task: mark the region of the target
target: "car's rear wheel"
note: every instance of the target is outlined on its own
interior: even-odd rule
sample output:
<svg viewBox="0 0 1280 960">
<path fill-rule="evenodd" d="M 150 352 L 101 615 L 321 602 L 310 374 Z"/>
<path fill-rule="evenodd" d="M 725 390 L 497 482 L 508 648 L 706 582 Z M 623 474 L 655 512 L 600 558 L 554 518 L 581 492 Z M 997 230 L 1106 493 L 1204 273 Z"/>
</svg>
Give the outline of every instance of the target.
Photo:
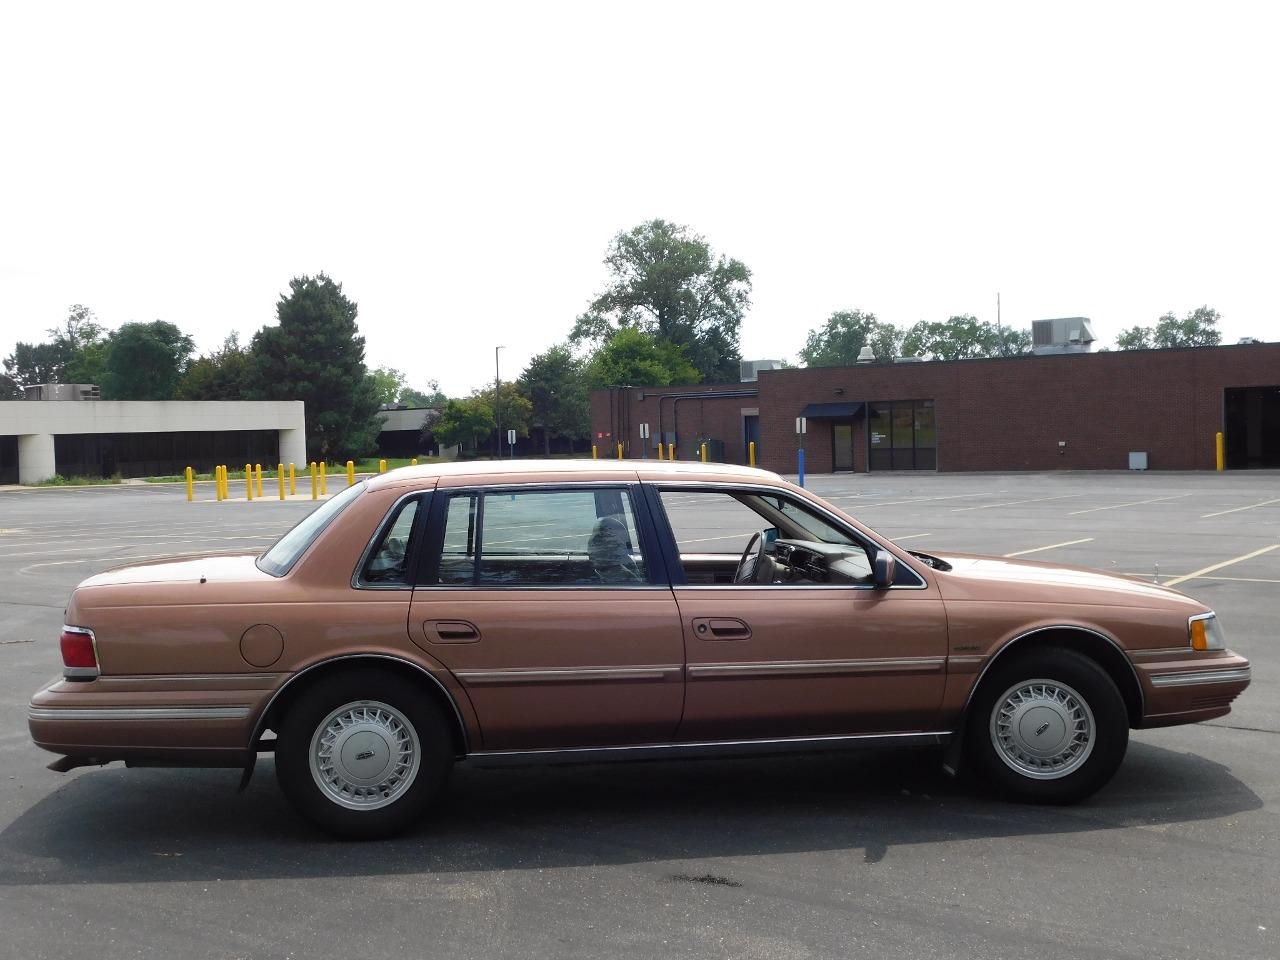
<svg viewBox="0 0 1280 960">
<path fill-rule="evenodd" d="M 1110 780 L 1126 752 L 1128 740 L 1128 717 L 1124 701 L 1114 681 L 1097 662 L 1071 650 L 1051 648 L 1024 653 L 996 666 L 983 682 L 970 708 L 965 742 L 979 771 L 999 792 L 1016 799 L 1046 803 L 1071 803 L 1091 795 Z"/>
<path fill-rule="evenodd" d="M 422 690 L 404 678 L 381 670 L 364 669 L 322 678 L 293 701 L 280 726 L 276 750 L 276 775 L 286 795 L 302 815 L 327 831 L 342 836 L 362 839 L 388 836 L 400 832 L 416 821 L 442 788 L 452 763 L 452 747 L 443 716 Z"/>
</svg>

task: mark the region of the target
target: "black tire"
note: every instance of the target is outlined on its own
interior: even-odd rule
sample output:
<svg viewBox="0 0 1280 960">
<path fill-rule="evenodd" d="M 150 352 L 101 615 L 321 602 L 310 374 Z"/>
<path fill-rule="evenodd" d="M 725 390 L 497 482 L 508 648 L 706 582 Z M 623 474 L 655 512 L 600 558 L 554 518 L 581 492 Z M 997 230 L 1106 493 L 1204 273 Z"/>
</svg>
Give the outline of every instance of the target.
<svg viewBox="0 0 1280 960">
<path fill-rule="evenodd" d="M 1026 652 L 996 665 L 983 681 L 971 705 L 965 729 L 965 747 L 976 773 L 1005 797 L 1022 801 L 1051 804 L 1073 803 L 1093 794 L 1111 779 L 1128 749 L 1129 721 L 1125 703 L 1114 681 L 1097 662 L 1075 651 L 1059 648 L 1045 648 Z M 1036 753 L 1039 736 L 1048 736 L 1042 756 Z M 996 718 L 998 705 L 1006 709 Z M 1087 736 L 1080 732 L 1088 721 Z"/>
<path fill-rule="evenodd" d="M 360 668 L 318 679 L 291 704 L 279 728 L 275 756 L 276 774 L 282 790 L 300 814 L 327 832 L 350 839 L 372 839 L 394 835 L 413 825 L 442 790 L 451 768 L 454 753 L 446 718 L 422 687 L 394 673 L 374 668 Z M 321 728 L 337 710 L 351 725 L 340 734 L 347 750 L 330 751 L 335 763 L 350 762 L 350 770 L 371 770 L 374 786 L 357 785 L 362 791 L 339 800 L 339 784 L 348 783 L 336 774 L 331 787 L 322 786 L 319 763 L 313 772 L 312 757 L 313 737 L 318 744 L 323 739 Z"/>
</svg>

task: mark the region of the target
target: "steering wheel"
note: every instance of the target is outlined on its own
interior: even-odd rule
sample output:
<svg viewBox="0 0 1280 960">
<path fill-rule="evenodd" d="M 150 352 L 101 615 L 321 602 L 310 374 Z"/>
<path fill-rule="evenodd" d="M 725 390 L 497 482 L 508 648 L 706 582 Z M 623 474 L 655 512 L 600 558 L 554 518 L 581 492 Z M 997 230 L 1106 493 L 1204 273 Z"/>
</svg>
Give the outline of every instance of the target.
<svg viewBox="0 0 1280 960">
<path fill-rule="evenodd" d="M 765 553 L 765 531 L 760 531 L 752 535 L 741 557 L 733 578 L 734 584 L 751 583 L 771 583 L 773 579 L 773 564 Z"/>
</svg>

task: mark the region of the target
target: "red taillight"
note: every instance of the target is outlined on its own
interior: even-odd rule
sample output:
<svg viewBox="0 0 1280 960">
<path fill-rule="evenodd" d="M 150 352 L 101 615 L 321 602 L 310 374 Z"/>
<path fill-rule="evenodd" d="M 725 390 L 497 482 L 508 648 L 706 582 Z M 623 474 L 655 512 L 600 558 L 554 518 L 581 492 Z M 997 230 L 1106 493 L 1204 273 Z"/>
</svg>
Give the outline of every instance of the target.
<svg viewBox="0 0 1280 960">
<path fill-rule="evenodd" d="M 93 634 L 84 628 L 64 627 L 60 637 L 60 644 L 65 676 L 83 678 L 97 675 L 99 670 Z"/>
</svg>

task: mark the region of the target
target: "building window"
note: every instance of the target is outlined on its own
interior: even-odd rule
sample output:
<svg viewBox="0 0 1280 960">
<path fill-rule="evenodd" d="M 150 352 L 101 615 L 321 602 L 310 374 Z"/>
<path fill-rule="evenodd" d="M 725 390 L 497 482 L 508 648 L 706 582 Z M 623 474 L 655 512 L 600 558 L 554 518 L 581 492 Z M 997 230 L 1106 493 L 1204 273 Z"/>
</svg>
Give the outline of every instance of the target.
<svg viewBox="0 0 1280 960">
<path fill-rule="evenodd" d="M 870 402 L 868 417 L 868 439 L 869 447 L 868 470 L 936 470 L 936 420 L 933 400 Z"/>
</svg>

